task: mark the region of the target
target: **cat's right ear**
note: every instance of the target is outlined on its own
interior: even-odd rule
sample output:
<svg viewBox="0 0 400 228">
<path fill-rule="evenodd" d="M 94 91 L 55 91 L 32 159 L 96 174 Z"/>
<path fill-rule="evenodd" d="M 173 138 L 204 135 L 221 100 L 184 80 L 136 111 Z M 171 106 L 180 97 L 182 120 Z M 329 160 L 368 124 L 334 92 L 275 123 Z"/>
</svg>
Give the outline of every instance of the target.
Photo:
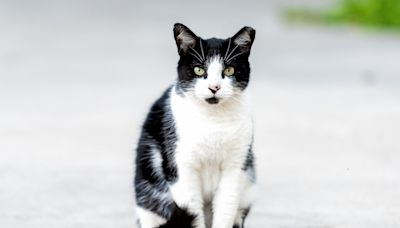
<svg viewBox="0 0 400 228">
<path fill-rule="evenodd" d="M 185 53 L 191 48 L 195 48 L 198 37 L 188 28 L 184 25 L 179 23 L 175 23 L 173 31 L 174 31 L 174 36 L 178 50 L 178 53 L 181 55 Z"/>
</svg>

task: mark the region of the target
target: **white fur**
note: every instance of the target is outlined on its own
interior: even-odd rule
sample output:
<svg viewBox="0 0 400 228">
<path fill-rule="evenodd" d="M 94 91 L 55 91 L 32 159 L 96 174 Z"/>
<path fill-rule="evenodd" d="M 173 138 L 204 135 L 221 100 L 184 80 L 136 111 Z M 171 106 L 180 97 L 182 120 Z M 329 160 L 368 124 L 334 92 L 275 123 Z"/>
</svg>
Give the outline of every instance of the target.
<svg viewBox="0 0 400 228">
<path fill-rule="evenodd" d="M 213 97 L 214 96 L 220 99 L 220 102 L 224 102 L 227 98 L 232 98 L 235 93 L 236 89 L 232 84 L 232 78 L 226 76 L 223 79 L 222 74 L 224 68 L 223 59 L 219 56 L 215 56 L 207 62 L 207 78 L 205 79 L 201 78 L 197 79 L 194 90 L 194 95 L 204 101 L 204 99 Z M 221 87 L 215 95 L 208 89 L 216 86 Z"/>
<path fill-rule="evenodd" d="M 154 213 L 146 209 L 144 209 L 140 207 L 136 207 L 137 214 L 140 219 L 140 222 L 141 228 L 156 228 L 166 223 L 167 222 L 166 219 L 165 219 Z"/>
<path fill-rule="evenodd" d="M 206 80 L 210 88 L 217 86 L 220 87 L 221 85 L 222 80 L 223 62 L 222 58 L 219 56 L 215 56 L 213 59 L 212 57 L 208 64 L 207 71 L 207 80 Z"/>
<path fill-rule="evenodd" d="M 175 157 L 178 169 L 178 181 L 171 188 L 172 197 L 179 206 L 187 207 L 189 211 L 199 216 L 194 227 L 205 228 L 205 215 L 203 209 L 204 205 L 211 203 L 213 210 L 212 228 L 232 228 L 234 221 L 240 221 L 239 209 L 248 207 L 250 203 L 248 195 L 252 185 L 250 178 L 242 169 L 252 138 L 252 121 L 244 92 L 235 93 L 228 77 L 221 78 L 223 67 L 219 58 L 215 58 L 208 64 L 208 78 L 198 82 L 192 95 L 181 96 L 176 93 L 175 88 L 171 92 L 171 108 L 176 124 L 177 141 Z M 204 98 L 213 97 L 207 86 L 213 83 L 219 83 L 221 87 L 216 96 L 224 100 L 217 104 L 205 103 Z"/>
<path fill-rule="evenodd" d="M 153 148 L 152 151 L 152 161 L 153 169 L 155 173 L 152 175 L 162 175 L 163 170 L 162 169 L 162 160 L 163 162 L 159 149 Z"/>
</svg>

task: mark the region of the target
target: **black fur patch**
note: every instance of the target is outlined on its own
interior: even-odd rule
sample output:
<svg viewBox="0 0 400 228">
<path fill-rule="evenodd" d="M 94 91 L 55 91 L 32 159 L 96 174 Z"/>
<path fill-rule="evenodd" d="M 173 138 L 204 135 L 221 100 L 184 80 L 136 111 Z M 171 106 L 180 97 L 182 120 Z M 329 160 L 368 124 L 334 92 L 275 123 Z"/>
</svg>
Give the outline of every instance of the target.
<svg viewBox="0 0 400 228">
<path fill-rule="evenodd" d="M 242 214 L 242 224 L 234 224 L 233 228 L 244 228 L 244 225 L 246 218 L 250 211 L 250 207 L 243 209 Z"/>
<path fill-rule="evenodd" d="M 256 180 L 255 162 L 255 159 L 254 154 L 252 149 L 252 145 L 251 144 L 247 153 L 245 162 L 242 168 L 249 176 L 252 181 L 255 182 Z"/>
<path fill-rule="evenodd" d="M 176 139 L 175 127 L 172 115 L 170 111 L 169 102 L 169 95 L 171 87 L 155 103 L 151 108 L 143 127 L 137 150 L 136 163 L 135 188 L 136 200 L 138 205 L 153 212 L 158 214 L 163 217 L 168 218 L 172 215 L 173 201 L 165 197 L 169 193 L 168 182 L 174 182 L 177 178 L 177 168 L 173 158 L 174 154 Z M 162 160 L 162 173 L 154 165 L 154 153 L 160 153 Z"/>
<path fill-rule="evenodd" d="M 159 227 L 160 228 L 191 228 L 193 227 L 192 224 L 196 217 L 196 216 L 191 214 L 185 209 L 179 208 L 175 203 L 173 207 L 173 212 L 171 217 L 169 221 L 165 224 Z"/>
<path fill-rule="evenodd" d="M 250 207 L 249 207 L 245 209 L 242 215 L 242 228 L 244 228 L 244 225 L 246 218 L 248 215 L 250 211 Z"/>
<path fill-rule="evenodd" d="M 253 167 L 254 167 L 254 160 L 255 160 L 253 151 L 252 150 L 252 146 L 251 144 L 247 153 L 245 162 L 243 168 L 244 172 L 245 171 Z"/>
</svg>

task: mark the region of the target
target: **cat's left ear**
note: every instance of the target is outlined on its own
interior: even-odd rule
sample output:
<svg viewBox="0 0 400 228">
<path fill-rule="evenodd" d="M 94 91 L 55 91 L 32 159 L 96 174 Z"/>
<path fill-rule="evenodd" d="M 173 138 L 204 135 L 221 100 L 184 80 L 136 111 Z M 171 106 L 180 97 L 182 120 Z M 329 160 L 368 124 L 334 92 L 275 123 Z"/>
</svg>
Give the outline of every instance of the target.
<svg viewBox="0 0 400 228">
<path fill-rule="evenodd" d="M 249 52 L 254 41 L 256 32 L 253 28 L 247 26 L 245 27 L 244 27 L 235 34 L 231 39 L 233 42 L 235 46 L 239 46 L 241 50 L 241 52 Z"/>
<path fill-rule="evenodd" d="M 176 43 L 178 48 L 178 52 L 180 55 L 187 52 L 190 48 L 195 48 L 197 40 L 199 39 L 189 28 L 182 24 L 178 23 L 176 23 L 173 30 Z"/>
</svg>

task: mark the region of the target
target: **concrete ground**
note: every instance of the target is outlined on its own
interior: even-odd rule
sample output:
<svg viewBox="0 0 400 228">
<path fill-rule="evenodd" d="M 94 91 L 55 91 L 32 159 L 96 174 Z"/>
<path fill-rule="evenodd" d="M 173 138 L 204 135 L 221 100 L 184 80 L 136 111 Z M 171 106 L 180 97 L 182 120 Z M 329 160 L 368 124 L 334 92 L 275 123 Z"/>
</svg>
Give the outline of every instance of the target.
<svg viewBox="0 0 400 228">
<path fill-rule="evenodd" d="M 301 26 L 287 24 L 279 18 L 279 9 L 292 1 L 214 2 L 201 1 L 193 3 L 168 1 L 144 4 L 130 1 L 87 0 L 83 1 L 0 1 L 0 226 L 6 228 L 34 227 L 47 228 L 78 228 L 135 227 L 132 184 L 134 149 L 141 123 L 151 103 L 174 78 L 177 56 L 172 34 L 173 22 L 182 22 L 204 37 L 229 37 L 244 25 L 251 25 L 258 31 L 251 58 L 253 70 L 249 91 L 252 95 L 256 128 L 255 137 L 259 188 L 256 202 L 247 222 L 249 228 L 392 228 L 400 226 L 400 35 L 387 32 L 381 33 L 346 27 Z M 314 7 L 325 7 L 317 0 L 302 0 L 294 3 Z"/>
</svg>

